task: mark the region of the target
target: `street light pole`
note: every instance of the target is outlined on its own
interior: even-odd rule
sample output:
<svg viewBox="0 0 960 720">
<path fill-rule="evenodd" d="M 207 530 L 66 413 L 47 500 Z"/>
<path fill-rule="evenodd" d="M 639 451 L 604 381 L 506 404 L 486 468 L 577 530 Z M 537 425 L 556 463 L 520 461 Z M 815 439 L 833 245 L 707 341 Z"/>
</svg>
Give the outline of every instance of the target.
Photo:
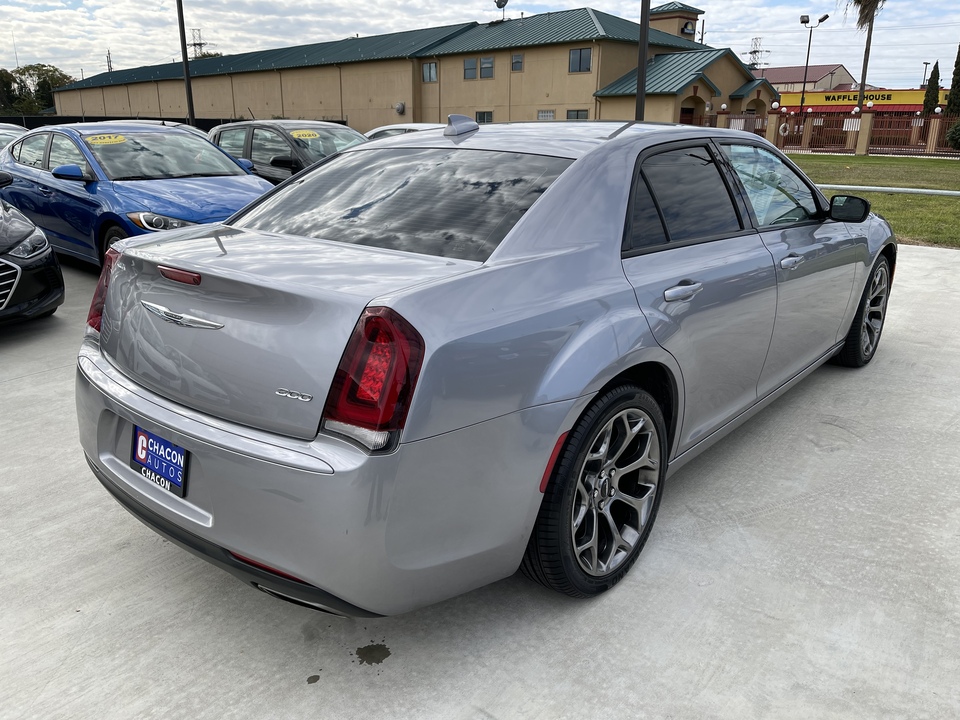
<svg viewBox="0 0 960 720">
<path fill-rule="evenodd" d="M 184 21 L 183 12 L 182 0 L 176 0 L 180 40 L 186 97 L 187 115 L 188 124 L 192 126 L 196 125 L 188 59 Z"/>
<path fill-rule="evenodd" d="M 931 63 L 930 62 L 923 62 L 924 67 L 923 78 L 920 88 L 924 88 L 927 80 L 927 69 L 930 64 Z"/>
<path fill-rule="evenodd" d="M 800 20 L 801 24 L 810 29 L 809 30 L 808 45 L 804 69 L 804 73 L 803 84 L 801 92 L 801 113 L 805 104 L 805 95 L 812 42 L 812 34 L 813 30 L 829 18 L 829 14 L 825 14 L 818 19 L 817 25 L 810 25 L 810 19 L 808 15 L 801 15 Z"/>
<path fill-rule="evenodd" d="M 638 64 L 637 75 L 637 87 L 635 121 L 643 121 L 645 112 L 645 91 L 647 64 L 647 58 L 649 43 L 649 30 L 650 0 L 642 0 L 639 34 Z"/>
</svg>

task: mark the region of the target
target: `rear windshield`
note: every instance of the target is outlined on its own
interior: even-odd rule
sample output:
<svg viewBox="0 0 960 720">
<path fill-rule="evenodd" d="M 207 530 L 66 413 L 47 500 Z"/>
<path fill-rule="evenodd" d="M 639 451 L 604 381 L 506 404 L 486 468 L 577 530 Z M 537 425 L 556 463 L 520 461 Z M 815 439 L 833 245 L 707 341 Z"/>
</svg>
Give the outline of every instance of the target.
<svg viewBox="0 0 960 720">
<path fill-rule="evenodd" d="M 485 261 L 522 215 L 568 166 L 573 160 L 517 153 L 472 150 L 387 148 L 357 151 L 337 156 L 235 218 L 233 226 L 273 233 L 289 234 L 466 260 Z"/>
</svg>

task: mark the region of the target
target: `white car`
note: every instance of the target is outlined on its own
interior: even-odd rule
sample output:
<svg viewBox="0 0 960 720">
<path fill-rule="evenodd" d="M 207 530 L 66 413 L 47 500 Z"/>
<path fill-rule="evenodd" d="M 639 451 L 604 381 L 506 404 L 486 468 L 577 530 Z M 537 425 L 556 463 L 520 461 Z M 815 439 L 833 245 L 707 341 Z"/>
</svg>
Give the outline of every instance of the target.
<svg viewBox="0 0 960 720">
<path fill-rule="evenodd" d="M 373 140 L 396 135 L 432 129 L 441 129 L 447 126 L 441 123 L 402 123 L 377 127 L 365 133 L 366 137 Z"/>
</svg>

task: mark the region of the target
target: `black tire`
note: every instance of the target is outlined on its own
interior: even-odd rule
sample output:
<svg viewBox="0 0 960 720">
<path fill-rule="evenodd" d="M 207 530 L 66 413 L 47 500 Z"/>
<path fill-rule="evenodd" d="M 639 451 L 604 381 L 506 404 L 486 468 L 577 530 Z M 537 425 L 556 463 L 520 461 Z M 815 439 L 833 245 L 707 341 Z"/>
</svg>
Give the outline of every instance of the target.
<svg viewBox="0 0 960 720">
<path fill-rule="evenodd" d="M 101 251 L 100 255 L 101 259 L 101 266 L 107 250 L 114 244 L 128 237 L 128 235 L 123 229 L 116 225 L 112 225 L 105 231 L 101 246 Z"/>
<path fill-rule="evenodd" d="M 881 254 L 871 271 L 859 303 L 858 309 L 844 343 L 840 351 L 835 358 L 836 363 L 848 367 L 862 367 L 869 363 L 875 355 L 880 339 L 885 321 L 887 305 L 891 285 L 889 261 Z"/>
<path fill-rule="evenodd" d="M 607 391 L 593 403 L 570 433 L 548 483 L 542 504 L 521 565 L 521 570 L 527 577 L 561 593 L 580 598 L 596 596 L 612 587 L 623 578 L 637 558 L 651 530 L 659 507 L 667 458 L 667 434 L 661 409 L 650 395 L 636 386 L 624 384 Z M 608 464 L 609 454 L 615 447 L 620 449 Z"/>
</svg>

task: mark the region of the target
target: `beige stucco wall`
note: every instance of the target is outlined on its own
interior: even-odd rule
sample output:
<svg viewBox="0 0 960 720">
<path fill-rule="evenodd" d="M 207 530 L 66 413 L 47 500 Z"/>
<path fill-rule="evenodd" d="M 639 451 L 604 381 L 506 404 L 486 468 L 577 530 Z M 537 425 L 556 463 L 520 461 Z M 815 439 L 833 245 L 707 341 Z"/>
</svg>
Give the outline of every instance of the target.
<svg viewBox="0 0 960 720">
<path fill-rule="evenodd" d="M 340 68 L 330 66 L 281 70 L 283 102 L 283 109 L 285 117 L 296 119 L 340 120 L 342 116 L 340 93 Z"/>
<path fill-rule="evenodd" d="M 127 90 L 127 86 L 121 85 L 121 86 L 102 87 L 105 110 L 105 115 L 131 115 L 129 99 Z"/>
<path fill-rule="evenodd" d="M 152 82 L 146 83 L 138 83 L 129 86 L 129 93 L 131 109 L 131 114 L 146 117 L 160 117 L 161 111 L 159 101 L 160 98 L 158 90 L 157 83 Z"/>
<path fill-rule="evenodd" d="M 359 131 L 364 132 L 377 126 L 399 122 L 410 122 L 415 114 L 417 105 L 411 76 L 416 66 L 408 60 L 400 60 L 346 64 L 342 66 L 342 81 L 344 118 L 350 126 Z M 406 106 L 405 115 L 399 115 L 393 107 L 401 101 Z"/>
<path fill-rule="evenodd" d="M 654 122 L 676 122 L 679 114 L 677 98 L 672 95 L 649 95 L 645 100 L 644 117 L 645 121 Z M 614 97 L 603 98 L 600 104 L 599 120 L 634 120 L 636 115 L 636 96 Z"/>
<path fill-rule="evenodd" d="M 233 82 L 234 104 L 238 118 L 242 117 L 246 119 L 270 119 L 274 117 L 283 115 L 281 92 L 280 74 L 275 70 L 263 72 L 256 72 L 236 74 L 232 76 Z"/>
<path fill-rule="evenodd" d="M 229 118 L 234 116 L 232 76 L 206 76 L 191 79 L 195 113 L 196 117 L 215 118 Z"/>
</svg>

